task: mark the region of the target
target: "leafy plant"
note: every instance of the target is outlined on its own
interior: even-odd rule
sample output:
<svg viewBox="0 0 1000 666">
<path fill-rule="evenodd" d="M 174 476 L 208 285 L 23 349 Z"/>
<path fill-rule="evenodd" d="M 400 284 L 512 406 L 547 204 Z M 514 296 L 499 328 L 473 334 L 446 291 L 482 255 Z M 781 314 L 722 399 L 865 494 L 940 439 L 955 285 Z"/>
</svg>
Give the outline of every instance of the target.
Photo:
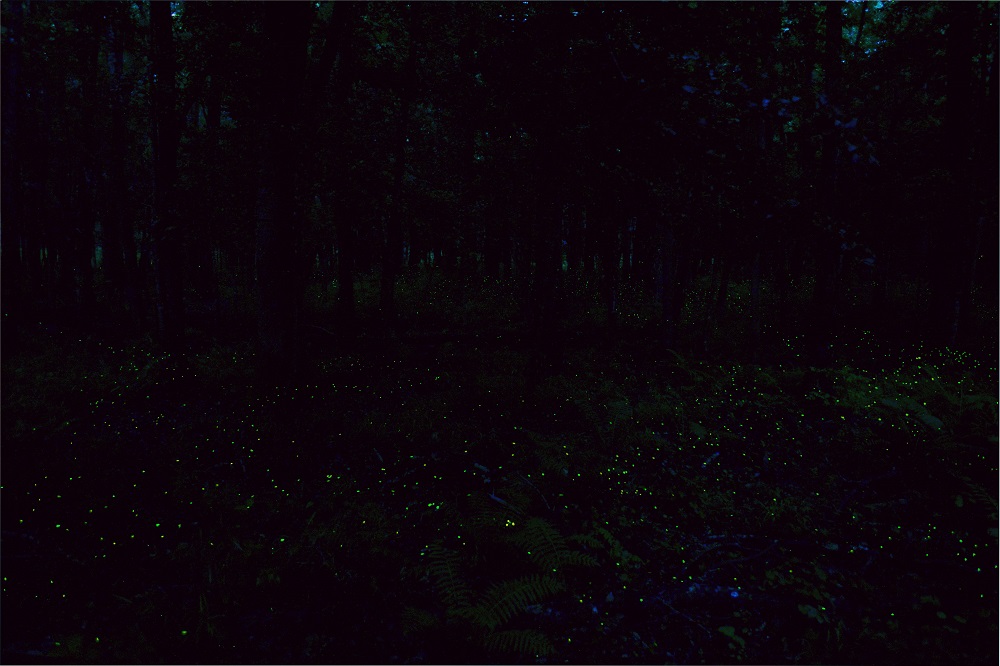
<svg viewBox="0 0 1000 666">
<path fill-rule="evenodd" d="M 989 532 L 990 536 L 997 538 L 998 534 L 997 522 L 1000 515 L 1000 507 L 998 507 L 998 500 L 986 488 L 967 477 L 962 475 L 955 476 L 964 483 L 973 502 L 977 503 L 986 510 L 988 519 L 990 523 Z"/>
<path fill-rule="evenodd" d="M 426 547 L 425 554 L 429 561 L 427 571 L 445 607 L 445 613 L 451 622 L 459 622 L 471 628 L 477 641 L 489 650 L 533 655 L 551 654 L 554 650 L 550 639 L 539 631 L 505 628 L 515 616 L 526 611 L 530 605 L 547 601 L 565 589 L 565 584 L 550 575 L 532 574 L 495 583 L 482 593 L 474 594 L 463 566 L 464 559 L 459 553 L 438 541 Z M 435 628 L 428 614 L 416 609 L 407 609 L 404 624 L 410 632 Z"/>
<path fill-rule="evenodd" d="M 511 533 L 509 541 L 524 550 L 542 571 L 556 571 L 563 566 L 597 566 L 597 560 L 586 554 L 568 547 L 565 538 L 547 521 L 539 517 L 533 517 L 526 520 L 522 528 Z"/>
<path fill-rule="evenodd" d="M 483 641 L 484 646 L 491 651 L 540 656 L 547 656 L 554 653 L 555 649 L 552 643 L 546 635 L 536 630 L 524 629 L 514 629 L 494 632 L 485 637 Z"/>
<path fill-rule="evenodd" d="M 565 589 L 565 584 L 553 577 L 539 574 L 532 574 L 492 585 L 480 598 L 477 603 L 456 609 L 456 614 L 477 626 L 491 632 L 510 621 L 512 617 L 527 610 L 528 606 L 546 601 Z"/>
<path fill-rule="evenodd" d="M 519 553 L 523 556 L 507 563 L 511 572 L 507 578 L 495 565 L 487 568 L 478 565 L 477 558 L 465 556 L 458 549 L 447 547 L 440 538 L 424 548 L 427 575 L 443 604 L 446 624 L 458 623 L 467 627 L 478 643 L 490 650 L 528 655 L 547 655 L 554 651 L 551 639 L 543 632 L 514 625 L 515 618 L 534 607 L 554 600 L 567 589 L 565 571 L 568 567 L 595 567 L 598 563 L 597 559 L 570 546 L 568 542 L 580 542 L 576 537 L 566 538 L 546 519 L 536 516 L 524 518 L 511 512 L 501 527 L 497 520 L 476 519 L 469 523 L 475 529 L 468 542 L 477 541 L 479 553 L 513 548 L 512 554 Z M 415 610 L 408 610 L 406 623 L 411 631 L 433 630 L 426 617 Z M 477 512 L 498 517 L 510 508 L 498 504 L 496 509 L 485 503 L 478 506 Z M 480 580 L 502 578 L 483 587 Z M 516 573 L 520 567 L 529 567 L 529 573 Z"/>
<path fill-rule="evenodd" d="M 472 597 L 472 593 L 467 580 L 467 576 L 462 569 L 463 558 L 457 551 L 445 547 L 441 541 L 436 541 L 428 546 L 424 553 L 429 562 L 427 570 L 442 600 L 449 615 L 458 614 L 461 610 L 469 607 Z"/>
</svg>

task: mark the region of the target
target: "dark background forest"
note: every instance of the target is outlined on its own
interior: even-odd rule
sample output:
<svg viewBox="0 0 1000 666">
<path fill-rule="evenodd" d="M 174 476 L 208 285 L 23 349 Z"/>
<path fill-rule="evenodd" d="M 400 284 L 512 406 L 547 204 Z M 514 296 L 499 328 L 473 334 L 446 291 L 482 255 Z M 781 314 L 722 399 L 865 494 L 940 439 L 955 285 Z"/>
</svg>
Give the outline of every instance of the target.
<svg viewBox="0 0 1000 666">
<path fill-rule="evenodd" d="M 998 4 L 994 2 L 592 2 L 404 3 L 44 2 L 2 1 L 2 510 L 4 662 L 158 662 L 895 663 L 919 653 L 929 662 L 997 663 L 997 535 L 998 127 Z"/>
</svg>

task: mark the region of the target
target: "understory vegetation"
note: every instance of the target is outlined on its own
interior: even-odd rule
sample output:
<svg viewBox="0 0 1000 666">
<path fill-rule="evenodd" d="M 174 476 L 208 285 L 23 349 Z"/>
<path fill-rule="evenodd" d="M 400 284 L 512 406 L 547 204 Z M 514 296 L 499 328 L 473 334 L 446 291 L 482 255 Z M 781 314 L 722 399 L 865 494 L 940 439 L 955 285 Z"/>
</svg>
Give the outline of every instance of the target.
<svg viewBox="0 0 1000 666">
<path fill-rule="evenodd" d="M 628 312 L 654 306 L 624 296 L 621 323 L 613 333 L 602 326 L 600 306 L 567 287 L 559 325 L 542 340 L 510 332 L 517 305 L 508 286 L 418 276 L 399 286 L 400 328 L 383 330 L 374 323 L 377 288 L 360 284 L 357 330 L 383 331 L 355 339 L 340 335 L 331 311 L 336 289 L 311 291 L 309 367 L 301 384 L 278 388 L 255 385 L 250 343 L 202 338 L 186 354 L 164 355 L 147 340 L 125 343 L 38 326 L 20 354 L 3 361 L 3 625 L 5 660 L 92 663 L 901 663 L 997 663 L 997 406 L 995 360 L 957 351 L 882 346 L 876 333 L 862 329 L 839 337 L 831 367 L 810 367 L 793 332 L 764 326 L 767 364 L 739 359 L 740 328 L 703 328 L 695 296 L 685 309 L 683 352 L 666 348 Z"/>
</svg>

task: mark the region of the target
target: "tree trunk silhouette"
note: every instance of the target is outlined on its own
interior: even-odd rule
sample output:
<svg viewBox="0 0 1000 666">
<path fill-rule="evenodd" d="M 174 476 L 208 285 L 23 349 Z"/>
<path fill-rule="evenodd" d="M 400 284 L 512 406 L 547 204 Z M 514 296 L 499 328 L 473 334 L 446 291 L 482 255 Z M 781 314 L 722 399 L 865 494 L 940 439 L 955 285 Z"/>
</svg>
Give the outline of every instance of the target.
<svg viewBox="0 0 1000 666">
<path fill-rule="evenodd" d="M 23 7 L 21 1 L 10 4 L 10 13 L 6 26 L 4 57 L 0 61 L 2 94 L 0 101 L 0 129 L 2 133 L 2 149 L 0 153 L 0 246 L 0 302 L 2 306 L 0 317 L 1 336 L 4 340 L 5 352 L 10 353 L 17 345 L 26 316 L 24 309 L 24 263 L 21 252 L 24 248 L 22 232 L 25 212 L 23 189 L 22 147 L 20 115 L 24 94 L 20 87 L 22 56 Z"/>
<path fill-rule="evenodd" d="M 154 199 L 152 229 L 153 258 L 157 299 L 158 331 L 162 342 L 168 350 L 180 348 L 183 338 L 182 232 L 174 210 L 174 189 L 177 167 L 176 163 L 179 138 L 179 126 L 176 105 L 175 73 L 176 67 L 172 33 L 171 3 L 153 2 L 149 6 L 152 54 L 153 92 L 152 142 L 154 166 Z"/>
<path fill-rule="evenodd" d="M 337 309 L 342 325 L 350 323 L 354 316 L 355 302 L 354 283 L 356 246 L 355 241 L 355 218 L 361 203 L 348 178 L 351 164 L 348 154 L 348 144 L 350 129 L 352 89 L 358 77 L 358 53 L 361 47 L 355 42 L 354 25 L 360 18 L 364 5 L 357 3 L 337 3 L 332 20 L 341 22 L 335 26 L 341 38 L 337 48 L 330 92 L 332 111 L 331 115 L 333 130 L 330 141 L 333 154 L 331 161 L 332 173 L 328 176 L 332 197 L 335 222 L 338 291 L 337 298 Z"/>
<path fill-rule="evenodd" d="M 972 203 L 973 192 L 970 183 L 972 176 L 970 168 L 972 85 L 974 46 L 974 31 L 978 4 L 952 3 L 947 6 L 949 24 L 946 35 L 946 70 L 947 82 L 944 133 L 946 163 L 950 172 L 947 214 L 942 210 L 931 224 L 934 247 L 930 317 L 929 326 L 934 343 L 952 347 L 958 341 L 963 308 L 967 307 L 975 257 L 976 212 Z"/>
<path fill-rule="evenodd" d="M 748 249 L 752 256 L 750 288 L 750 333 L 748 342 L 751 360 L 755 363 L 760 360 L 763 329 L 762 295 L 763 263 L 770 248 L 765 238 L 771 233 L 768 226 L 773 225 L 774 209 L 770 199 L 771 182 L 765 178 L 773 161 L 775 128 L 770 114 L 760 107 L 753 115 L 753 141 L 747 152 L 755 157 L 750 161 L 753 171 L 748 183 L 754 189 L 752 210 L 754 231 L 751 236 Z M 757 54 L 758 63 L 755 87 L 763 98 L 769 99 L 774 97 L 774 82 L 777 78 L 775 63 L 776 55 L 775 45 L 780 38 L 782 21 L 781 6 L 777 3 L 759 3 L 752 6 L 753 28 L 753 47 Z"/>
<path fill-rule="evenodd" d="M 124 50 L 123 23 L 121 5 L 108 7 L 108 23 L 105 33 L 107 54 L 105 64 L 108 82 L 107 107 L 110 120 L 108 139 L 108 163 L 104 191 L 105 212 L 102 222 L 103 273 L 108 285 L 113 307 L 119 312 L 129 307 L 125 300 L 126 280 L 125 231 L 126 224 L 124 195 L 127 191 L 126 175 L 127 143 L 127 118 L 125 114 L 125 97 L 123 88 Z M 136 263 L 132 252 L 132 264 Z"/>
<path fill-rule="evenodd" d="M 823 137 L 819 169 L 817 220 L 822 228 L 816 230 L 816 277 L 812 305 L 813 310 L 807 337 L 810 341 L 811 361 L 820 366 L 828 363 L 837 309 L 836 280 L 840 240 L 837 234 L 837 160 L 838 138 L 834 121 L 834 114 L 840 92 L 842 36 L 844 2 L 829 2 L 825 7 L 826 30 L 823 63 L 826 103 L 822 112 L 821 126 Z"/>
<path fill-rule="evenodd" d="M 298 124 L 307 60 L 307 43 L 313 7 L 304 3 L 265 3 L 262 17 L 267 48 L 262 59 L 260 110 L 260 125 L 262 143 L 260 181 L 257 197 L 255 266 L 258 303 L 258 374 L 264 381 L 283 383 L 296 375 L 298 361 L 297 350 L 298 318 L 305 276 L 299 250 L 303 215 L 296 204 L 295 189 L 300 150 Z"/>
<path fill-rule="evenodd" d="M 661 220 L 660 250 L 661 254 L 658 292 L 660 296 L 662 335 L 663 344 L 668 348 L 676 350 L 679 344 L 679 327 L 684 305 L 686 278 L 687 249 L 682 239 L 679 239 L 671 221 Z"/>
<path fill-rule="evenodd" d="M 395 315 L 395 285 L 402 261 L 403 229 L 403 219 L 406 213 L 406 207 L 404 198 L 407 151 L 407 141 L 416 75 L 417 25 L 408 8 L 404 6 L 405 17 L 410 28 L 411 39 L 410 50 L 404 66 L 399 88 L 399 108 L 394 131 L 393 142 L 394 159 L 391 170 L 392 178 L 392 195 L 390 208 L 386 217 L 384 247 L 380 280 L 380 308 L 386 321 L 391 323 Z"/>
</svg>

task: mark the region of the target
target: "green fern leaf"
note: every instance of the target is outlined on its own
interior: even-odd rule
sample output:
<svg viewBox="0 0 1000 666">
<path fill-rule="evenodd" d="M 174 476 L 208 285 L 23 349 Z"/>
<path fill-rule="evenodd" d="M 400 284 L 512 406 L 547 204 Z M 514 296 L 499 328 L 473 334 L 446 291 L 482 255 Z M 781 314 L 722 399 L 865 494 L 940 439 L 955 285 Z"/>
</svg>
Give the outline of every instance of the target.
<svg viewBox="0 0 1000 666">
<path fill-rule="evenodd" d="M 568 551 L 564 538 L 547 520 L 539 517 L 533 517 L 524 522 L 522 529 L 511 535 L 511 541 L 516 545 L 525 549 L 534 561 L 544 570 L 548 571 L 558 566 L 561 562 L 561 556 Z"/>
<path fill-rule="evenodd" d="M 973 501 L 988 510 L 990 520 L 996 521 L 1000 510 L 997 499 L 993 497 L 991 493 L 981 485 L 976 483 L 965 475 L 954 475 L 965 484 Z"/>
<path fill-rule="evenodd" d="M 471 594 L 461 568 L 462 557 L 455 551 L 445 547 L 438 541 L 429 545 L 425 551 L 429 561 L 428 566 L 428 571 L 446 606 L 449 613 L 454 613 L 469 606 Z"/>
<path fill-rule="evenodd" d="M 515 545 L 524 549 L 541 569 L 548 572 L 567 565 L 586 566 L 595 566 L 599 563 L 593 557 L 570 548 L 565 539 L 553 525 L 543 518 L 534 517 L 527 520 L 519 531 L 511 535 L 510 540 Z M 572 539 L 579 542 L 588 538 L 583 535 L 577 535 Z"/>
<path fill-rule="evenodd" d="M 643 559 L 628 551 L 623 545 L 610 531 L 603 527 L 596 525 L 593 531 L 607 542 L 607 547 L 613 559 L 627 565 L 640 565 L 644 563 Z"/>
<path fill-rule="evenodd" d="M 491 651 L 513 653 L 523 655 L 544 656 L 553 654 L 555 650 L 550 640 L 543 633 L 533 630 L 507 630 L 489 634 L 484 640 L 485 647 Z"/>
<path fill-rule="evenodd" d="M 562 582 L 545 575 L 532 575 L 503 582 L 492 586 L 477 605 L 459 611 L 459 615 L 479 626 L 492 631 L 528 606 L 549 598 L 565 589 Z"/>
<path fill-rule="evenodd" d="M 605 546 L 604 542 L 588 534 L 578 534 L 567 537 L 568 541 L 584 546 L 597 550 L 603 550 Z"/>
<path fill-rule="evenodd" d="M 595 558 L 585 553 L 573 550 L 566 550 L 559 556 L 558 566 L 595 567 L 599 566 L 599 561 Z"/>
<path fill-rule="evenodd" d="M 403 634 L 408 636 L 417 633 L 436 627 L 439 623 L 438 618 L 431 613 L 423 609 L 410 606 L 405 606 L 402 611 L 401 616 L 401 623 Z"/>
</svg>

